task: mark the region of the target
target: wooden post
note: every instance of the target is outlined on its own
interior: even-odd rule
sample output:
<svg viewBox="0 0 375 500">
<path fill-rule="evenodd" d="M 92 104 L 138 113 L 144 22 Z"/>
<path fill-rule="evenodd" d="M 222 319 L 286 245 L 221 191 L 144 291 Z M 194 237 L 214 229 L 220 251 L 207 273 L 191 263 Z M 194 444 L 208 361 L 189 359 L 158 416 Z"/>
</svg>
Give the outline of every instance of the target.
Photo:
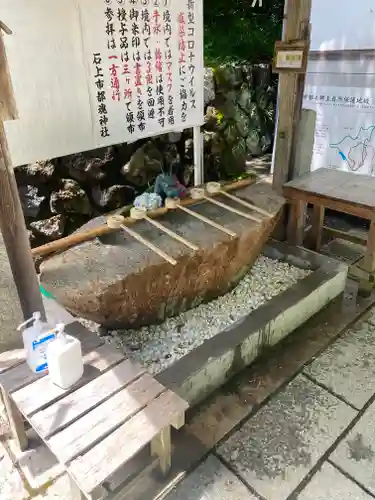
<svg viewBox="0 0 375 500">
<path fill-rule="evenodd" d="M 0 156 L 0 225 L 14 280 L 17 290 L 24 318 L 27 319 L 31 317 L 33 312 L 40 311 L 45 320 L 45 311 L 33 260 L 32 258 L 29 240 L 10 156 L 3 121 L 8 120 L 13 120 L 18 118 L 17 112 L 6 55 L 2 30 L 11 35 L 11 31 L 0 22 Z"/>
<path fill-rule="evenodd" d="M 301 115 L 302 103 L 305 80 L 305 74 L 301 73 L 281 73 L 279 76 L 279 88 L 278 113 L 277 134 L 275 139 L 273 185 L 274 189 L 282 196 L 282 186 L 292 177 L 295 146 L 296 129 Z M 310 24 L 311 6 L 312 0 L 286 0 L 285 28 L 283 41 L 288 42 L 299 39 L 308 40 L 310 35 Z M 282 217 L 276 233 L 277 238 L 283 239 L 285 235 L 285 218 Z"/>
</svg>

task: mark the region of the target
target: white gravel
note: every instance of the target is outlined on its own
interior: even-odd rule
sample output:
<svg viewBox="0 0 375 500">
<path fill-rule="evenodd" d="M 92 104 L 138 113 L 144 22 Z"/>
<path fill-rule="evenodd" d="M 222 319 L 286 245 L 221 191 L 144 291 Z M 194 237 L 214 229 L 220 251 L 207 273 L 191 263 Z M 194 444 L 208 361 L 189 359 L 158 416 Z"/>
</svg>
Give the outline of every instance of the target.
<svg viewBox="0 0 375 500">
<path fill-rule="evenodd" d="M 207 304 L 203 304 L 178 316 L 166 320 L 163 324 L 144 327 L 138 330 L 114 330 L 105 338 L 108 342 L 113 343 L 128 353 L 130 357 L 144 365 L 151 374 L 156 374 L 169 366 L 208 339 L 214 336 L 233 323 L 287 289 L 311 273 L 283 262 L 260 256 L 251 270 L 231 292 Z M 85 326 L 93 329 L 93 325 L 83 320 Z"/>
</svg>

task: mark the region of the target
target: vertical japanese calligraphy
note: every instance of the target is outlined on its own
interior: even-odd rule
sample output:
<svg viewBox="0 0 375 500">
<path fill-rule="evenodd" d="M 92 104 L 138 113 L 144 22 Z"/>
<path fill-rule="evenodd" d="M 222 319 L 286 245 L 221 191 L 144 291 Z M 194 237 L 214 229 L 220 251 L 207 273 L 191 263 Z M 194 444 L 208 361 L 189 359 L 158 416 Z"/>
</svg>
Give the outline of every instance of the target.
<svg viewBox="0 0 375 500">
<path fill-rule="evenodd" d="M 100 53 L 93 53 L 93 64 L 95 68 L 94 76 L 95 80 L 95 85 L 97 89 L 96 95 L 97 107 L 98 122 L 100 127 L 100 134 L 102 138 L 109 137 L 108 127 L 107 126 L 108 122 L 106 100 L 107 99 L 105 90 L 104 89 L 104 77 L 102 65 L 103 61 Z"/>
<path fill-rule="evenodd" d="M 100 126 L 100 134 L 102 138 L 114 134 L 132 141 L 139 138 L 194 126 L 203 122 L 203 81 L 202 0 L 185 0 L 173 3 L 169 0 L 94 0 L 95 8 L 85 9 L 83 15 L 92 16 L 98 2 L 102 2 L 102 28 L 105 45 L 99 44 L 100 36 L 96 40 L 92 35 L 86 46 L 94 45 L 96 49 L 92 53 L 100 55 L 100 65 L 96 65 L 103 75 L 103 84 L 100 91 L 104 92 L 108 116 L 103 120 L 103 115 L 98 115 L 97 121 Z M 87 4 L 89 0 L 80 0 Z"/>
<path fill-rule="evenodd" d="M 190 109 L 196 109 L 196 100 L 195 79 L 196 65 L 195 67 L 196 59 L 195 47 L 196 39 L 195 16 L 195 0 L 187 0 L 188 18 L 187 36 L 188 62 L 188 73 L 189 99 L 189 103 Z"/>
</svg>

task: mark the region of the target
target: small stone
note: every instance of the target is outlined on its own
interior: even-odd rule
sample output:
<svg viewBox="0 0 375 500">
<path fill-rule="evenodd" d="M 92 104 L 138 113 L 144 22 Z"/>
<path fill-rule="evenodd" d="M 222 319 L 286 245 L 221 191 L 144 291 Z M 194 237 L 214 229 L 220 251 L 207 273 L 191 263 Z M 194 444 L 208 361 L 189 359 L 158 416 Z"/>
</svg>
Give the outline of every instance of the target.
<svg viewBox="0 0 375 500">
<path fill-rule="evenodd" d="M 130 350 L 133 352 L 139 351 L 141 348 L 141 344 L 139 343 L 135 343 L 130 346 Z"/>
<path fill-rule="evenodd" d="M 110 171 L 113 167 L 114 159 L 114 151 L 112 146 L 108 148 L 101 148 L 92 152 L 81 153 L 68 156 L 62 159 L 62 165 L 67 169 L 69 177 L 72 177 L 75 181 L 86 183 L 102 181 L 106 176 L 106 172 Z M 96 156 L 92 156 L 93 152 Z"/>
<path fill-rule="evenodd" d="M 185 160 L 192 162 L 194 159 L 194 143 L 193 139 L 187 139 L 185 142 Z"/>
<path fill-rule="evenodd" d="M 163 171 L 163 158 L 160 152 L 153 143 L 151 140 L 138 149 L 132 156 L 130 160 L 122 167 L 121 172 L 124 177 L 130 182 L 136 186 L 142 187 L 147 185 L 148 182 L 152 182 L 156 177 L 159 174 Z"/>
<path fill-rule="evenodd" d="M 114 185 L 107 188 L 102 188 L 99 186 L 95 186 L 92 191 L 92 198 L 96 206 L 103 210 L 114 210 L 120 208 L 133 202 L 135 195 L 135 191 L 132 187 L 128 186 L 120 185 Z"/>
<path fill-rule="evenodd" d="M 61 214 L 69 213 L 84 214 L 91 214 L 91 207 L 87 195 L 77 182 L 71 179 L 62 179 L 60 185 L 60 189 L 52 193 L 50 200 L 50 206 L 52 213 Z"/>
<path fill-rule="evenodd" d="M 63 237 L 66 221 L 66 217 L 63 215 L 57 215 L 45 220 L 36 221 L 30 224 L 30 226 L 34 234 L 38 236 L 42 236 L 50 240 L 54 240 Z"/>
<path fill-rule="evenodd" d="M 42 206 L 46 199 L 46 197 L 39 194 L 38 188 L 34 186 L 29 185 L 25 186 L 20 186 L 18 190 L 19 192 L 23 212 L 26 217 L 36 218 L 39 214 Z"/>
<path fill-rule="evenodd" d="M 54 176 L 56 171 L 56 167 L 52 162 L 48 161 L 41 161 L 33 164 L 14 167 L 14 171 L 16 179 L 18 185 L 26 185 L 39 186 L 40 184 L 44 184 L 52 180 Z"/>
</svg>

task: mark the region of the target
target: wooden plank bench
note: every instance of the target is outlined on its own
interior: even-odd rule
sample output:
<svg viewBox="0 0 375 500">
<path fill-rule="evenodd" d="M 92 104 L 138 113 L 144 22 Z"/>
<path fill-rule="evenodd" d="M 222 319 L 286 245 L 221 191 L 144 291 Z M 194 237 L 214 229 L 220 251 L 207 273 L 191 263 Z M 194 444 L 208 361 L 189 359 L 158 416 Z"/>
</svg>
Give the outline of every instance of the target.
<svg viewBox="0 0 375 500">
<path fill-rule="evenodd" d="M 189 405 L 177 395 L 160 384 L 141 367 L 110 346 L 103 344 L 101 339 L 74 324 L 67 327 L 67 331 L 80 339 L 83 347 L 85 370 L 82 379 L 72 388 L 65 391 L 51 383 L 48 376 L 35 375 L 29 370 L 20 353 L 14 356 L 9 353 L 0 357 L 0 383 L 12 433 L 22 450 L 26 449 L 27 441 L 23 420 L 24 416 L 66 470 L 71 480 L 71 496 L 74 500 L 83 498 L 94 499 L 101 497 L 103 492 L 102 486 L 117 471 L 147 445 L 151 443 L 151 453 L 158 458 L 162 473 L 167 475 L 171 466 L 171 427 L 178 429 L 184 425 L 184 415 Z"/>
<path fill-rule="evenodd" d="M 305 217 L 307 204 L 313 204 L 312 228 L 310 232 L 309 245 L 313 250 L 319 251 L 321 245 L 325 208 L 370 220 L 370 228 L 367 240 L 366 251 L 363 259 L 357 263 L 359 277 L 362 287 L 367 288 L 366 281 L 373 285 L 375 278 L 375 177 L 325 168 L 321 168 L 285 184 L 282 192 L 291 204 L 291 209 L 288 224 L 288 242 L 297 245 L 302 245 L 304 241 L 304 235 Z"/>
</svg>

